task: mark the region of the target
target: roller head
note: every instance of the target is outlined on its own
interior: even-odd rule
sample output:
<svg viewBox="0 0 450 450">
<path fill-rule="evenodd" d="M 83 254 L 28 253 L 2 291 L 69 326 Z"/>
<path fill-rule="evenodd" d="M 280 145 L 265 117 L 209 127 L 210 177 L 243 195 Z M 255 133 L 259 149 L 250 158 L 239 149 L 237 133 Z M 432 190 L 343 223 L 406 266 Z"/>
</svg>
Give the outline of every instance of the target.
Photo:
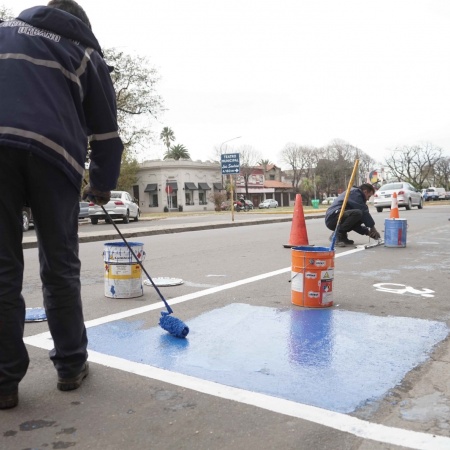
<svg viewBox="0 0 450 450">
<path fill-rule="evenodd" d="M 159 321 L 159 324 L 161 327 L 172 335 L 179 338 L 186 338 L 189 332 L 188 326 L 183 322 L 175 317 L 171 316 L 166 312 L 161 312 L 161 317 Z"/>
</svg>

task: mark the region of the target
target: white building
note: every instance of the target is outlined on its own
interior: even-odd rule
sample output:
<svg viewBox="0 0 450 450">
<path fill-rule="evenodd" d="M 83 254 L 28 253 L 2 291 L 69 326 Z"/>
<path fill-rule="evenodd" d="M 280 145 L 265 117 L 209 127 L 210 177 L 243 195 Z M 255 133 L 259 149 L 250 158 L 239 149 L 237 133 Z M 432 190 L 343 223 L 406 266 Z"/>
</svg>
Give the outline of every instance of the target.
<svg viewBox="0 0 450 450">
<path fill-rule="evenodd" d="M 137 174 L 139 183 L 133 187 L 133 195 L 139 202 L 139 207 L 143 213 L 175 210 L 192 211 L 214 211 L 215 205 L 211 198 L 214 191 L 223 191 L 221 169 L 220 162 L 212 162 L 166 159 L 168 160 L 154 160 L 146 161 L 141 164 Z"/>
</svg>

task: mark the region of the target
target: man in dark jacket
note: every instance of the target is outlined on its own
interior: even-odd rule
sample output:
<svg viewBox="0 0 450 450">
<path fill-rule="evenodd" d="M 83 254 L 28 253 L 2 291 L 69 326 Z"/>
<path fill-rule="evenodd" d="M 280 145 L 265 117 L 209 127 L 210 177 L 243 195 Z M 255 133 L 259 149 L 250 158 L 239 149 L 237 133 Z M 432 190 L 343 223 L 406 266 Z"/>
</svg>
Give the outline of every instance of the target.
<svg viewBox="0 0 450 450">
<path fill-rule="evenodd" d="M 351 188 L 347 201 L 346 207 L 341 219 L 335 245 L 341 247 L 354 244 L 353 240 L 348 239 L 348 232 L 354 231 L 362 235 L 367 235 L 374 239 L 380 239 L 380 235 L 375 227 L 375 223 L 370 213 L 366 203 L 375 192 L 371 184 L 365 183 L 358 187 Z M 339 216 L 344 200 L 346 191 L 337 197 L 326 212 L 325 221 L 327 228 L 334 231 L 336 228 Z"/>
<path fill-rule="evenodd" d="M 0 409 L 12 408 L 18 404 L 18 386 L 28 370 L 29 357 L 23 341 L 25 303 L 22 293 L 24 261 L 22 249 L 22 207 L 26 202 L 32 209 L 38 242 L 44 305 L 54 347 L 49 354 L 57 372 L 57 388 L 64 391 L 77 389 L 88 374 L 87 339 L 81 300 L 80 261 L 78 255 L 78 218 L 80 193 L 89 139 L 91 148 L 89 173 L 91 182 L 84 195 L 98 204 L 106 204 L 118 180 L 123 146 L 118 134 L 115 95 L 108 68 L 84 10 L 74 0 L 52 0 L 48 5 L 26 9 L 16 19 L 0 23 L 0 190 L 4 193 L 0 197 Z"/>
</svg>

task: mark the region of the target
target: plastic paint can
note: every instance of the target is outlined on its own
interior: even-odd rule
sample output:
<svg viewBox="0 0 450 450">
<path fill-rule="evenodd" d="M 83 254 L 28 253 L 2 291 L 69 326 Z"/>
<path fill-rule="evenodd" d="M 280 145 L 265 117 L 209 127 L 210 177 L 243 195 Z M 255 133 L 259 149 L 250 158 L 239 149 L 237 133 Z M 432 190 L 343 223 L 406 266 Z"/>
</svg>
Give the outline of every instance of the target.
<svg viewBox="0 0 450 450">
<path fill-rule="evenodd" d="M 104 244 L 104 264 L 105 296 L 111 298 L 133 298 L 143 296 L 142 270 L 135 258 L 128 248 L 125 243 L 108 243 Z M 128 242 L 131 248 L 141 263 L 145 257 L 142 243 L 134 242 Z"/>
<path fill-rule="evenodd" d="M 407 233 L 407 219 L 385 219 L 385 227 L 384 234 L 385 232 L 384 247 L 406 247 Z"/>
<path fill-rule="evenodd" d="M 291 300 L 294 305 L 315 308 L 321 308 L 333 306 L 332 284 L 334 277 L 334 250 L 324 247 L 299 246 L 292 248 L 291 295 Z"/>
</svg>

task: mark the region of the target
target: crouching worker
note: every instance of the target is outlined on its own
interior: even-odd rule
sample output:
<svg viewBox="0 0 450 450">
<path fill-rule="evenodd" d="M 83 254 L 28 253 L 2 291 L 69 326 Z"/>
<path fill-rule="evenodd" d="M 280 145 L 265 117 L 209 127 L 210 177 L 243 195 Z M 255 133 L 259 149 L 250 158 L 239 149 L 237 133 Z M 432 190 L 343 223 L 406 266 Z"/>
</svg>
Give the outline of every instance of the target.
<svg viewBox="0 0 450 450">
<path fill-rule="evenodd" d="M 354 244 L 353 240 L 348 239 L 348 232 L 353 231 L 359 234 L 368 236 L 374 239 L 380 239 L 380 235 L 375 227 L 375 223 L 370 213 L 366 203 L 375 192 L 374 188 L 371 184 L 365 183 L 360 186 L 351 188 L 347 201 L 345 210 L 343 214 L 336 238 L 335 246 L 342 247 Z M 327 211 L 325 217 L 325 223 L 328 229 L 335 231 L 340 212 L 345 198 L 346 192 L 342 192 L 334 201 Z M 330 238 L 331 241 L 333 235 Z"/>
</svg>

